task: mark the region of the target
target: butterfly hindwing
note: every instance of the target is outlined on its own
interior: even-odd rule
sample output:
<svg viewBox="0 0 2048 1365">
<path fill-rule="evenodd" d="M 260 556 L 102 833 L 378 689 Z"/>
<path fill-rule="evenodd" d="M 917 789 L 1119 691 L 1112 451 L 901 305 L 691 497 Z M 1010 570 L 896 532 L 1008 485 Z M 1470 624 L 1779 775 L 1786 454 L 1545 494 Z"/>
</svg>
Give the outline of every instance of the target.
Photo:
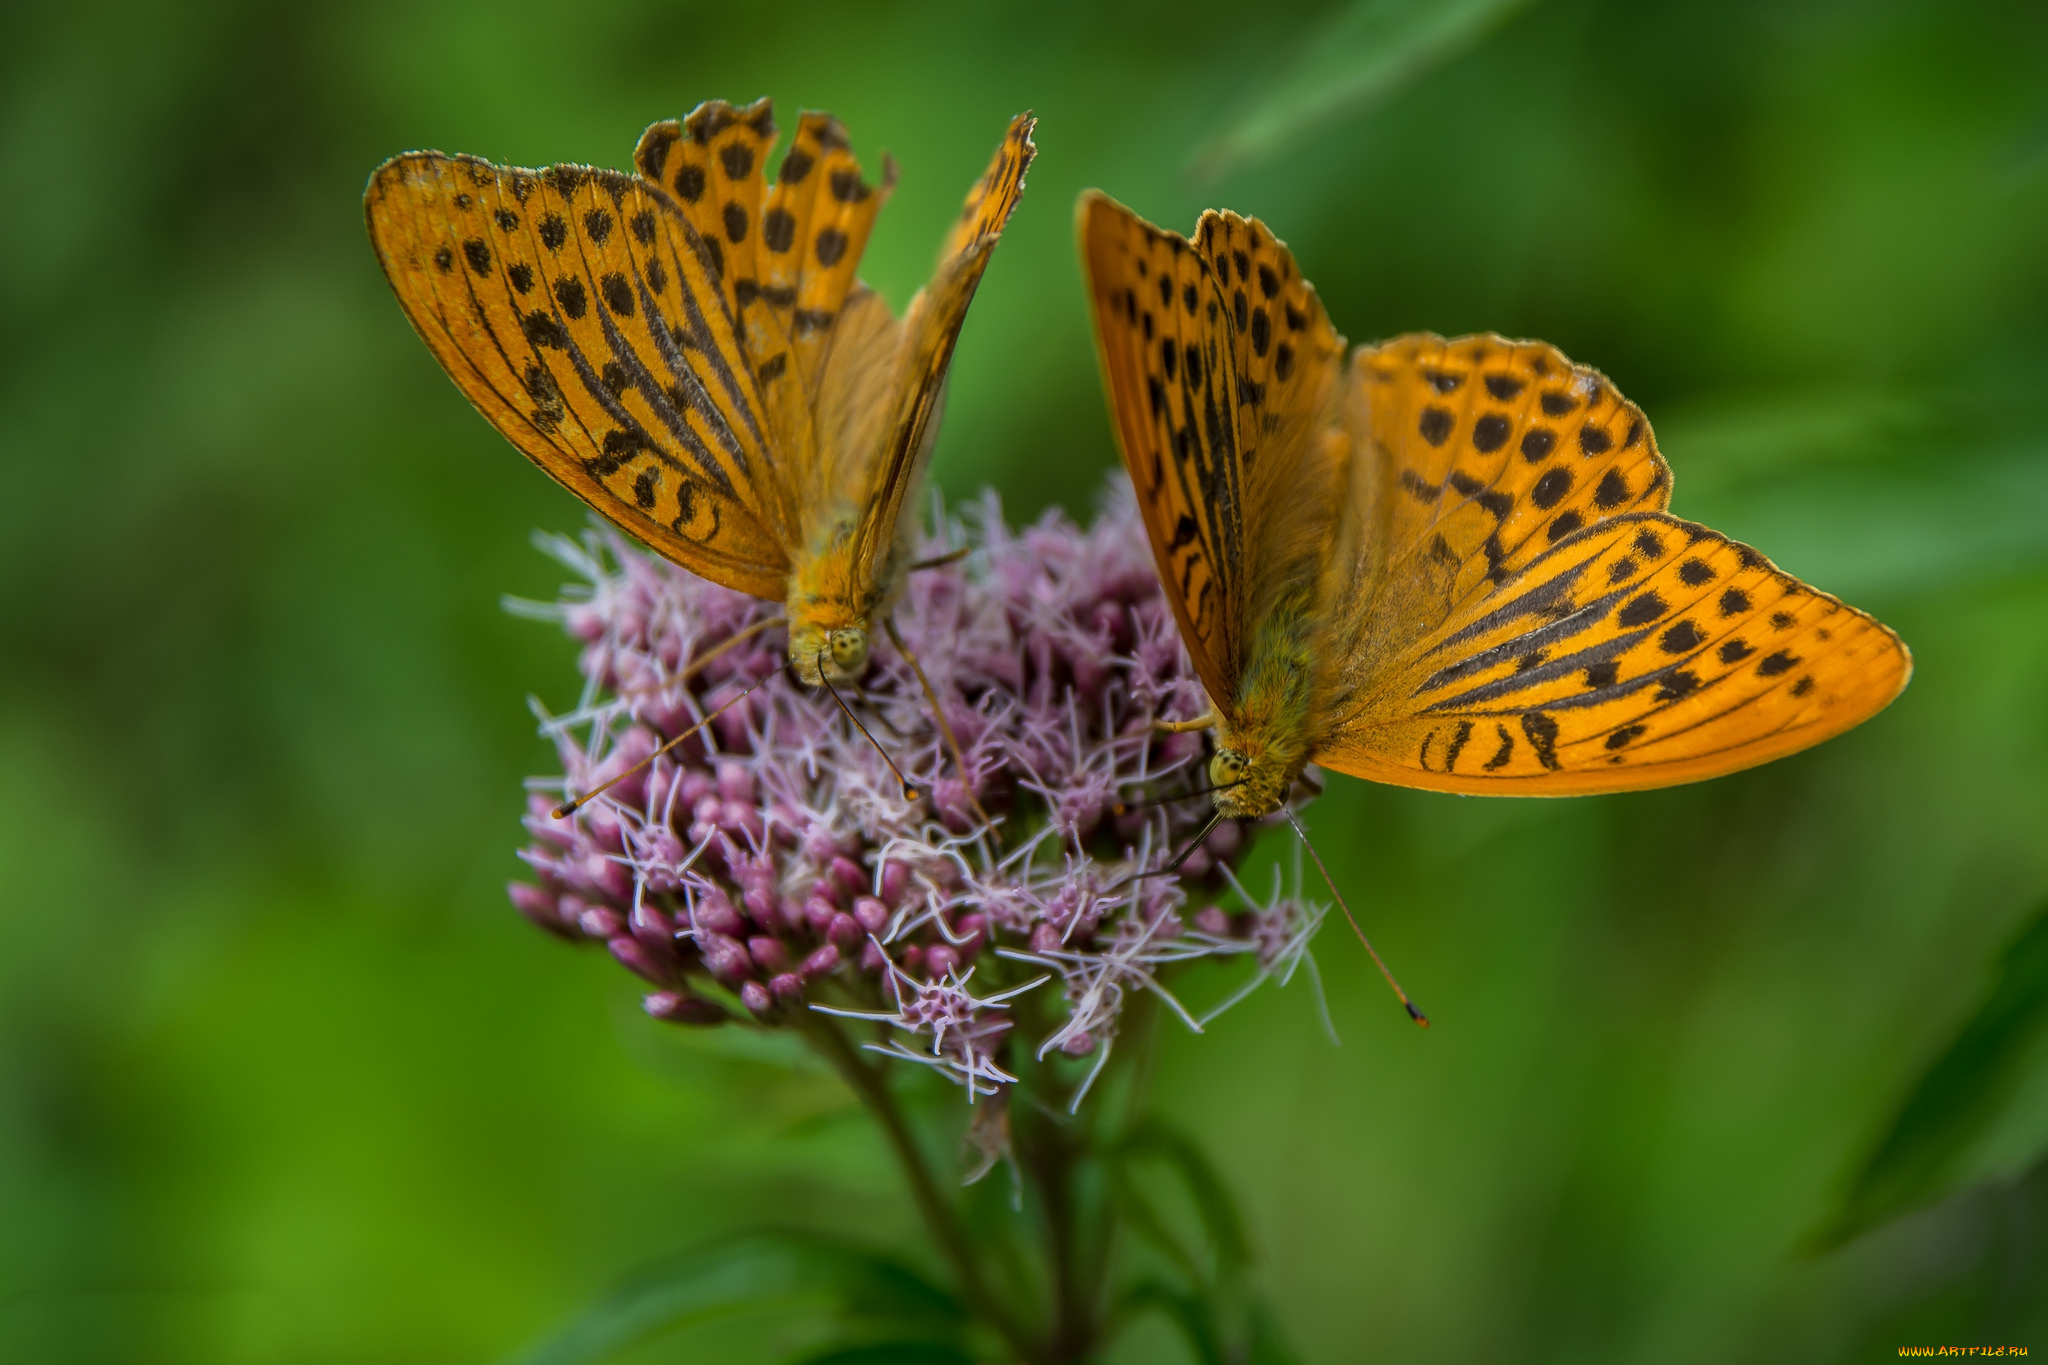
<svg viewBox="0 0 2048 1365">
<path fill-rule="evenodd" d="M 531 459 L 591 506 L 682 565 L 737 590 L 778 598 L 788 573 L 794 504 L 772 461 L 763 400 L 725 298 L 713 255 L 666 195 L 629 176 L 572 165 L 536 171 L 501 168 L 475 158 L 411 152 L 376 171 L 365 199 L 370 233 L 388 278 L 415 328 L 472 402 Z"/>
<path fill-rule="evenodd" d="M 1354 363 L 1348 420 L 1370 446 L 1355 505 L 1365 551 L 1354 570 L 1363 592 L 1326 587 L 1325 651 L 1332 676 L 1316 763 L 1395 785 L 1498 794 L 1568 794 L 1659 786 L 1733 771 L 1805 748 L 1868 718 L 1903 688 L 1911 663 L 1898 638 L 1873 619 L 1783 573 L 1756 551 L 1664 513 L 1672 482 L 1644 417 L 1602 378 L 1546 346 L 1486 336 L 1453 341 L 1414 336 L 1362 351 Z"/>
</svg>

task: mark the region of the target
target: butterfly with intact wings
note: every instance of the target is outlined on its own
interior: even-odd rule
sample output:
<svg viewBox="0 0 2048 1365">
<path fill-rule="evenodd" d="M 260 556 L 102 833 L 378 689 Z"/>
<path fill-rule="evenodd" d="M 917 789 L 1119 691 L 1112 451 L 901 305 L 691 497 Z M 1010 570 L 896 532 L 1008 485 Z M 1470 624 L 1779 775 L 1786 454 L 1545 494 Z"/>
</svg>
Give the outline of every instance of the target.
<svg viewBox="0 0 2048 1365">
<path fill-rule="evenodd" d="M 1757 551 L 1666 512 L 1672 479 L 1644 416 L 1600 374 L 1537 342 L 1408 335 L 1350 353 L 1286 248 L 1257 219 L 1205 212 L 1191 243 L 1093 192 L 1079 203 L 1078 233 L 1114 425 L 1183 639 L 1211 700 L 1211 714 L 1172 728 L 1215 728 L 1210 774 L 1219 817 L 1256 817 L 1279 809 L 1307 763 L 1383 783 L 1476 795 L 1564 795 L 1650 788 L 1722 775 L 1804 749 L 1868 719 L 1901 692 L 1912 667 L 1904 644 L 1878 621 L 1782 572 Z"/>
<path fill-rule="evenodd" d="M 854 274 L 896 169 L 887 159 L 881 186 L 867 184 L 836 118 L 806 111 L 771 188 L 764 172 L 778 133 L 766 98 L 740 108 L 718 100 L 647 128 L 635 153 L 636 175 L 569 164 L 529 171 L 427 150 L 394 157 L 372 175 L 364 199 L 369 232 L 387 277 L 412 324 L 467 397 L 527 457 L 597 511 L 671 560 L 723 586 L 786 604 L 790 664 L 805 682 L 858 677 L 869 658 L 869 631 L 909 564 L 898 524 L 933 442 L 955 339 L 1035 153 L 1030 115 L 1017 116 L 944 241 L 935 275 L 900 319 Z"/>
</svg>

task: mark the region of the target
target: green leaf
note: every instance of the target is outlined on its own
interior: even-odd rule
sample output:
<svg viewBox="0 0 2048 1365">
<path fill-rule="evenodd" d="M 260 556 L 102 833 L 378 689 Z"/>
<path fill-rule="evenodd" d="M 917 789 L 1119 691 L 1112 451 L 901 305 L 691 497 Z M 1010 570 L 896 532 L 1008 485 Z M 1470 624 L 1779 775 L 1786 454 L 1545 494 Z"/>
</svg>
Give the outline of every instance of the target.
<svg viewBox="0 0 2048 1365">
<path fill-rule="evenodd" d="M 1265 159 L 1318 124 L 1371 107 L 1466 49 L 1530 0 L 1357 0 L 1334 15 L 1296 54 L 1277 77 L 1256 90 L 1231 126 L 1205 143 L 1194 157 L 1197 173 L 1209 180 L 1231 169 Z"/>
<path fill-rule="evenodd" d="M 1177 1177 L 1195 1209 L 1216 1259 L 1218 1281 L 1235 1279 L 1250 1262 L 1250 1249 L 1241 1218 L 1219 1174 L 1192 1140 L 1154 1119 L 1135 1127 L 1110 1152 L 1118 1176 L 1120 1193 L 1136 1229 L 1149 1238 L 1160 1239 L 1161 1249 L 1178 1261 L 1188 1260 L 1150 1203 L 1132 1182 L 1132 1166 L 1143 1161 L 1155 1161 Z"/>
<path fill-rule="evenodd" d="M 794 1358 L 790 1365 L 975 1365 L 976 1355 L 960 1347 L 921 1340 L 898 1340 L 829 1348 L 820 1353 Z"/>
<path fill-rule="evenodd" d="M 850 1244 L 808 1234 L 755 1233 L 677 1255 L 647 1268 L 591 1307 L 548 1341 L 517 1358 L 519 1365 L 594 1365 L 677 1328 L 736 1313 L 779 1309 L 828 1311 L 928 1343 L 944 1344 L 961 1335 L 966 1320 L 956 1298 L 892 1257 Z"/>
<path fill-rule="evenodd" d="M 1200 1365 L 1226 1365 L 1226 1357 L 1220 1340 L 1221 1334 L 1210 1308 L 1199 1295 L 1181 1292 L 1155 1279 L 1137 1281 L 1124 1292 L 1118 1305 L 1118 1318 L 1127 1321 L 1148 1311 L 1157 1311 L 1179 1330 Z"/>
<path fill-rule="evenodd" d="M 2020 1078 L 2021 1064 L 2048 1022 L 2048 903 L 2044 903 L 2024 930 L 2000 955 L 1991 987 L 1975 1013 L 1948 1048 L 1922 1074 L 1887 1131 L 1857 1173 L 1838 1211 L 1812 1240 L 1819 1249 L 1831 1247 L 1952 1191 L 1964 1158 L 1998 1125 Z"/>
</svg>

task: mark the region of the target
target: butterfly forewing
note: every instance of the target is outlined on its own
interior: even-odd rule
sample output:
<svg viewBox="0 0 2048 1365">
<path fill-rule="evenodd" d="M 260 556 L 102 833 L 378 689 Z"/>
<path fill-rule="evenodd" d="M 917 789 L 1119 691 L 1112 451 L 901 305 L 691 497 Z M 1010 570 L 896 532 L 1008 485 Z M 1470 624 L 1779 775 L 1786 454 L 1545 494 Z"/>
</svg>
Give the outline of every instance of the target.
<svg viewBox="0 0 2048 1365">
<path fill-rule="evenodd" d="M 1033 116 L 1027 112 L 1013 119 L 982 177 L 968 193 L 962 210 L 944 241 L 932 282 L 912 301 L 898 335 L 898 355 L 887 394 L 885 436 L 860 498 L 863 512 L 858 538 L 861 561 L 879 568 L 893 546 L 901 510 L 929 452 L 958 334 L 996 245 L 1022 193 L 1025 174 L 1035 154 Z M 856 316 L 848 326 L 863 325 Z"/>
<path fill-rule="evenodd" d="M 1876 621 L 1780 572 L 1756 551 L 1663 513 L 1672 482 L 1645 419 L 1602 378 L 1545 346 L 1486 336 L 1452 342 L 1414 336 L 1359 353 L 1347 419 L 1370 446 L 1356 509 L 1366 524 L 1354 593 L 1325 588 L 1332 680 L 1317 763 L 1374 780 L 1449 791 L 1558 794 L 1651 787 L 1734 771 L 1814 744 L 1867 718 L 1899 692 L 1911 668 L 1903 645 Z"/>
<path fill-rule="evenodd" d="M 1185 645 L 1211 698 L 1228 702 L 1244 667 L 1249 573 L 1238 440 L 1238 386 L 1226 299 L 1208 262 L 1180 235 L 1159 230 L 1105 196 L 1091 192 L 1081 199 L 1078 228 L 1099 353 L 1116 434 Z"/>
<path fill-rule="evenodd" d="M 369 229 L 388 277 L 414 326 L 468 397 L 530 458 L 592 506 L 692 570 L 741 590 L 775 596 L 787 571 L 783 526 L 790 508 L 771 478 L 757 389 L 697 241 L 666 200 L 629 177 L 570 165 L 539 172 L 497 167 L 474 158 L 413 152 L 379 168 L 365 197 Z"/>
<path fill-rule="evenodd" d="M 1236 448 L 1244 540 L 1259 571 L 1241 596 L 1253 617 L 1302 586 L 1312 585 L 1331 547 L 1350 443 L 1335 429 L 1344 347 L 1313 288 L 1301 277 L 1290 252 L 1260 221 L 1212 209 L 1199 221 L 1192 245 L 1211 267 L 1226 323 L 1231 370 L 1236 379 Z"/>
</svg>

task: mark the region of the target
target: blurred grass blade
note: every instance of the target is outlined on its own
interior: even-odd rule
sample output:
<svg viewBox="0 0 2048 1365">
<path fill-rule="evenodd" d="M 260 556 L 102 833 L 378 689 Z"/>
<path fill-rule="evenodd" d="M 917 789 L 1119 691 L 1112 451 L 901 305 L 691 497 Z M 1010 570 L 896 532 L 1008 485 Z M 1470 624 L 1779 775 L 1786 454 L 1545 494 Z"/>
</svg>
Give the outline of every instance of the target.
<svg viewBox="0 0 2048 1365">
<path fill-rule="evenodd" d="M 961 1332 L 965 1322 L 957 1301 L 898 1261 L 855 1246 L 809 1235 L 758 1233 L 684 1253 L 651 1266 L 594 1305 L 548 1341 L 516 1359 L 519 1365 L 595 1365 L 676 1328 L 739 1312 L 779 1309 L 827 1311 L 931 1344 L 944 1345 Z"/>
<path fill-rule="evenodd" d="M 1927 1068 L 1905 1101 L 1889 1129 L 1856 1176 L 1838 1212 L 1813 1239 L 1818 1249 L 1830 1248 L 1947 1193 L 1961 1159 L 1997 1122 L 2017 1080 L 2017 1065 L 2048 1020 L 2048 903 L 2044 903 L 2023 932 L 2001 953 L 1990 991 L 1949 1048 Z"/>
<path fill-rule="evenodd" d="M 1238 119 L 1196 150 L 1193 166 L 1198 177 L 1207 180 L 1263 160 L 1316 125 L 1371 107 L 1460 53 L 1530 0 L 1356 0 L 1338 10 L 1305 42 L 1278 75 L 1246 98 Z"/>
</svg>

